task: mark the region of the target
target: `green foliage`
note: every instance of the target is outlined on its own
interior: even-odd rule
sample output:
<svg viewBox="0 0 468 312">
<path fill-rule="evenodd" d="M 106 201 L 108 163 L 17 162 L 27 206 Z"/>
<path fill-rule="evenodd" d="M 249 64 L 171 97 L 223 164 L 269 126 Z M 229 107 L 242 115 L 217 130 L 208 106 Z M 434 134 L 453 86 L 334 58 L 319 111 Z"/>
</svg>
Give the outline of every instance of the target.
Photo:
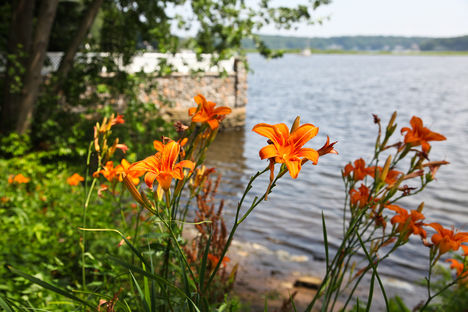
<svg viewBox="0 0 468 312">
<path fill-rule="evenodd" d="M 27 153 L 31 148 L 31 141 L 29 135 L 22 135 L 15 133 L 11 133 L 8 135 L 0 138 L 0 155 L 6 157 L 14 157 L 21 156 Z"/>
<path fill-rule="evenodd" d="M 153 150 L 151 141 L 174 133 L 173 126 L 162 119 L 154 103 L 141 101 L 138 96 L 140 92 L 140 86 L 144 85 L 148 93 L 155 85 L 150 83 L 151 76 L 143 73 L 129 74 L 119 71 L 112 77 L 100 75 L 95 63 L 88 64 L 82 63 L 70 73 L 74 81 L 64 85 L 64 91 L 67 95 L 67 109 L 63 109 L 61 100 L 57 99 L 56 95 L 52 94 L 52 89 L 39 99 L 35 120 L 30 134 L 33 147 L 40 150 L 46 150 L 53 161 L 59 159 L 81 162 L 86 154 L 89 141 L 93 138 L 92 126 L 104 116 L 118 111 L 125 116 L 126 126 L 116 130 L 121 143 L 125 143 L 134 155 L 134 159 L 139 155 L 146 155 Z M 114 63 L 107 57 L 99 61 L 106 62 L 111 70 Z M 163 103 L 168 101 L 159 95 L 159 101 Z M 119 99 L 119 103 L 114 99 Z"/>
<path fill-rule="evenodd" d="M 442 291 L 435 302 L 427 307 L 427 311 L 434 312 L 442 312 L 447 311 L 460 312 L 464 312 L 468 306 L 468 285 L 465 280 L 461 280 L 456 284 L 444 290 L 443 290 L 447 284 L 453 281 L 453 271 L 441 265 L 439 265 L 434 273 L 436 278 L 438 278 L 431 286 L 431 288 L 434 293 Z M 455 254 L 455 258 L 463 262 L 463 259 L 459 256 Z"/>
<path fill-rule="evenodd" d="M 0 198 L 0 227 L 2 234 L 0 241 L 0 274 L 2 278 L 0 293 L 10 299 L 19 300 L 37 307 L 46 307 L 48 301 L 60 299 L 59 297 L 27 282 L 24 278 L 16 276 L 7 271 L 3 265 L 8 264 L 20 268 L 25 268 L 35 276 L 65 287 L 75 285 L 79 280 L 79 250 L 78 245 L 80 234 L 78 229 L 82 221 L 82 205 L 84 198 L 83 186 L 69 186 L 65 180 L 71 174 L 64 164 L 44 165 L 40 159 L 48 156 L 43 153 L 35 153 L 8 160 L 0 160 Z M 99 210 L 90 211 L 89 217 L 94 227 L 115 225 L 115 209 L 110 201 L 101 201 Z M 89 271 L 95 271 L 93 281 L 96 287 L 107 288 L 103 280 L 115 277 L 112 270 L 102 262 L 95 259 L 89 262 Z M 101 237 L 91 242 L 88 257 L 94 259 L 93 252 L 116 249 L 114 243 L 110 246 L 107 237 Z M 27 184 L 7 183 L 8 177 L 20 173 L 31 179 Z"/>
<path fill-rule="evenodd" d="M 340 36 L 328 38 L 291 37 L 286 36 L 260 35 L 259 37 L 269 49 L 276 50 L 302 50 L 307 48 L 311 49 L 326 50 L 332 49 L 353 50 L 392 50 L 398 46 L 407 49 L 411 49 L 414 44 L 418 45 L 430 38 L 422 37 L 408 37 L 386 36 Z M 243 47 L 247 49 L 254 49 L 256 46 L 256 42 L 245 38 L 242 42 Z"/>
<path fill-rule="evenodd" d="M 468 51 L 468 36 L 459 36 L 461 37 L 447 38 L 443 38 L 429 39 L 421 43 L 420 46 L 421 50 L 426 51 Z"/>
<path fill-rule="evenodd" d="M 406 306 L 404 302 L 399 296 L 394 296 L 396 297 L 390 298 L 388 308 L 389 306 L 389 308 L 387 312 L 410 312 L 411 310 Z M 362 312 L 369 311 L 365 308 L 363 304 L 357 304 L 357 303 L 348 311 L 351 312 Z"/>
</svg>

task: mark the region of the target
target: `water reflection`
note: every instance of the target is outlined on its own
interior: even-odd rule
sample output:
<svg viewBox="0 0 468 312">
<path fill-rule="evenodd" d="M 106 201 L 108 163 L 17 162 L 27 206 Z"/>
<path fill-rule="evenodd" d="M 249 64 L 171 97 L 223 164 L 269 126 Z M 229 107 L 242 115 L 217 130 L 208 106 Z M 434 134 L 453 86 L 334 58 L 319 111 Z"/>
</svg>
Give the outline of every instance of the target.
<svg viewBox="0 0 468 312">
<path fill-rule="evenodd" d="M 467 231 L 468 181 L 468 101 L 468 57 L 420 57 L 315 55 L 309 58 L 289 55 L 279 60 L 268 61 L 254 55 L 248 59 L 255 73 L 249 76 L 249 103 L 247 109 L 247 123 L 244 131 L 219 134 L 206 159 L 223 174 L 222 194 L 226 201 L 226 213 L 229 218 L 250 176 L 267 165 L 266 161 L 260 161 L 257 151 L 266 144 L 265 139 L 249 131 L 258 122 L 279 123 L 291 123 L 297 115 L 301 115 L 304 122 L 311 122 L 320 127 L 320 133 L 307 147 L 319 148 L 326 139 L 326 135 L 339 142 L 336 147 L 340 155 L 329 155 L 320 160 L 319 166 L 306 165 L 295 182 L 289 177 L 283 178 L 267 203 L 260 205 L 241 227 L 238 238 L 263 244 L 272 250 L 280 249 L 303 254 L 316 260 L 324 258 L 321 229 L 321 214 L 324 210 L 329 230 L 329 240 L 332 245 L 339 245 L 341 232 L 341 217 L 344 194 L 340 173 L 340 169 L 349 161 L 360 157 L 369 158 L 373 148 L 376 130 L 370 113 L 377 113 L 386 121 L 395 109 L 399 112 L 399 128 L 408 124 L 412 115 L 419 115 L 429 128 L 446 136 L 448 141 L 433 143 L 432 160 L 446 160 L 452 162 L 437 173 L 437 180 L 420 195 L 402 201 L 402 207 L 415 209 L 421 201 L 425 201 L 425 212 L 430 222 L 439 221 L 446 225 L 454 224 Z M 416 241 L 401 249 L 381 267 L 386 275 L 413 281 L 423 278 L 428 251 Z M 267 180 L 266 176 L 253 191 L 253 195 L 260 195 L 266 188 Z M 315 270 L 324 264 L 319 262 L 304 264 L 306 270 Z"/>
</svg>

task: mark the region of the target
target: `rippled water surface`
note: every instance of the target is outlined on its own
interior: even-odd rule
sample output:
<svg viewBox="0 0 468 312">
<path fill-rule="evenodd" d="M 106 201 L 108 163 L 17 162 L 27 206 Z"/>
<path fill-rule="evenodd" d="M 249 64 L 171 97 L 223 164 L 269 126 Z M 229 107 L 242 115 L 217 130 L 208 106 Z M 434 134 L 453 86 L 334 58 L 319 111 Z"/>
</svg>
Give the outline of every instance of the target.
<svg viewBox="0 0 468 312">
<path fill-rule="evenodd" d="M 323 210 L 327 221 L 329 239 L 334 246 L 339 243 L 344 192 L 340 170 L 346 163 L 360 157 L 370 159 L 377 129 L 370 114 L 377 113 L 385 124 L 395 109 L 399 114 L 397 121 L 400 128 L 407 125 L 412 115 L 420 116 L 429 128 L 446 136 L 448 141 L 432 143 L 432 160 L 447 160 L 451 164 L 440 169 L 434 182 L 423 193 L 400 202 L 403 206 L 414 210 L 422 199 L 426 203 L 424 211 L 429 221 L 437 221 L 445 225 L 453 225 L 468 231 L 468 57 L 428 56 L 315 55 L 311 56 L 287 55 L 281 59 L 268 61 L 257 55 L 249 55 L 249 63 L 254 72 L 249 74 L 246 130 L 235 133 L 221 133 L 209 155 L 210 164 L 218 167 L 226 183 L 221 187 L 227 206 L 227 214 L 231 216 L 249 176 L 266 167 L 267 162 L 259 159 L 258 150 L 266 144 L 266 139 L 252 132 L 252 127 L 259 122 L 291 124 L 296 115 L 300 115 L 303 122 L 312 123 L 320 128 L 318 136 L 308 143 L 308 147 L 319 148 L 329 135 L 331 139 L 339 141 L 336 147 L 340 154 L 322 157 L 318 166 L 305 165 L 296 180 L 283 178 L 267 202 L 259 206 L 241 227 L 237 237 L 241 240 L 262 244 L 271 250 L 284 250 L 292 254 L 308 256 L 309 261 L 302 263 L 303 269 L 317 273 L 323 270 L 324 251 L 322 242 L 321 215 Z M 420 269 L 427 266 L 427 250 L 416 240 L 401 249 L 381 267 L 387 277 L 395 277 L 411 282 L 422 279 L 424 272 Z M 257 195 L 265 190 L 267 183 L 265 179 L 257 183 Z"/>
</svg>

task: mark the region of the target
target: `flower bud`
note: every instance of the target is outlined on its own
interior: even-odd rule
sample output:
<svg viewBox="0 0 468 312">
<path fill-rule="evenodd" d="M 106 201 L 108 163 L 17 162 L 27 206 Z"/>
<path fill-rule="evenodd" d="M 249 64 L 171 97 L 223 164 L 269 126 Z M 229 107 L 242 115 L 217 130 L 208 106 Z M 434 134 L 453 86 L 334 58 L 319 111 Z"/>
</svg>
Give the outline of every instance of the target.
<svg viewBox="0 0 468 312">
<path fill-rule="evenodd" d="M 300 123 L 300 116 L 297 116 L 294 121 L 291 128 L 290 132 L 292 133 L 293 132 L 299 127 Z"/>
<path fill-rule="evenodd" d="M 389 155 L 386 161 L 380 177 L 381 180 L 384 181 L 386 180 L 389 170 L 392 158 L 392 157 L 393 156 Z"/>
<path fill-rule="evenodd" d="M 423 209 L 424 205 L 424 202 L 421 202 L 417 209 L 417 212 L 421 213 Z"/>
</svg>

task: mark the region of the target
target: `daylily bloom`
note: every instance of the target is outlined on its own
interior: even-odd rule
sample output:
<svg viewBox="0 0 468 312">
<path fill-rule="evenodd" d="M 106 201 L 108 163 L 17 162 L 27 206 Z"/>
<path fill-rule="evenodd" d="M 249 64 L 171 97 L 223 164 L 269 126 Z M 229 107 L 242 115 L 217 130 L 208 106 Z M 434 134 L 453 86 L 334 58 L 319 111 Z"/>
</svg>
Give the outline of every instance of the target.
<svg viewBox="0 0 468 312">
<path fill-rule="evenodd" d="M 104 168 L 100 170 L 93 173 L 93 177 L 98 177 L 100 173 L 101 174 L 110 182 L 112 182 L 117 176 L 117 171 L 113 164 L 113 161 L 108 161 L 104 167 Z"/>
<path fill-rule="evenodd" d="M 173 178 L 181 180 L 184 179 L 183 168 L 188 168 L 193 170 L 195 165 L 191 160 L 183 160 L 176 164 L 176 161 L 180 151 L 180 145 L 176 142 L 172 141 L 163 146 L 162 151 L 150 156 L 143 160 L 135 163 L 129 168 L 129 172 L 135 175 L 142 175 L 146 173 L 144 178 L 146 183 L 149 188 L 152 188 L 155 178 L 159 184 L 158 188 L 161 188 L 165 191 L 169 190 L 171 182 Z"/>
<path fill-rule="evenodd" d="M 118 114 L 115 118 L 112 118 L 110 120 L 111 125 L 122 124 L 125 122 L 123 118 L 123 115 Z M 111 116 L 113 117 L 113 115 Z"/>
<path fill-rule="evenodd" d="M 205 182 L 207 177 L 211 174 L 215 172 L 217 170 L 214 168 L 206 168 L 204 164 L 202 166 L 196 169 L 192 179 L 190 181 L 190 185 L 194 188 L 196 188 L 200 186 Z"/>
<path fill-rule="evenodd" d="M 79 184 L 80 182 L 84 181 L 84 178 L 77 173 L 74 173 L 73 175 L 68 178 L 67 179 L 67 183 L 71 186 L 75 186 Z"/>
<path fill-rule="evenodd" d="M 126 174 L 130 180 L 131 180 L 134 185 L 138 185 L 140 180 L 139 177 L 142 175 L 136 175 L 136 172 L 132 171 L 130 173 L 129 169 L 131 165 L 126 159 L 122 159 L 120 165 L 116 166 L 116 174 L 118 175 L 118 179 L 121 183 L 123 180 L 123 174 Z"/>
<path fill-rule="evenodd" d="M 338 142 L 336 141 L 330 144 L 330 140 L 328 136 L 327 135 L 327 140 L 325 144 L 317 151 L 319 154 L 319 156 L 322 156 L 330 153 L 333 154 L 338 154 L 338 152 L 334 149 L 334 145 Z"/>
<path fill-rule="evenodd" d="M 468 243 L 468 232 L 456 232 L 455 230 L 451 230 L 443 228 L 440 224 L 436 223 L 430 223 L 429 226 L 435 229 L 438 232 L 434 234 L 431 239 L 434 244 L 439 247 L 439 251 L 440 255 L 441 255 L 449 251 L 456 251 L 460 248 L 462 243 Z"/>
<path fill-rule="evenodd" d="M 162 141 L 156 140 L 153 141 L 153 145 L 156 151 L 161 152 L 164 148 L 165 144 L 164 142 L 169 142 L 173 140 L 170 139 L 165 137 L 163 137 L 163 143 Z M 177 141 L 177 142 L 181 147 L 185 146 L 188 141 L 188 138 L 184 138 Z"/>
<path fill-rule="evenodd" d="M 398 224 L 397 231 L 401 233 L 404 232 L 406 235 L 406 239 L 412 234 L 419 235 L 423 238 L 426 238 L 427 234 L 423 227 L 425 225 L 422 220 L 426 217 L 421 213 L 416 210 L 411 210 L 410 213 L 405 209 L 402 208 L 397 205 L 390 204 L 385 206 L 387 208 L 397 213 L 397 215 L 393 216 L 391 220 L 390 220 L 393 225 Z"/>
<path fill-rule="evenodd" d="M 468 272 L 465 268 L 464 264 L 455 259 L 449 258 L 451 259 L 447 259 L 446 262 L 450 262 L 451 263 L 450 267 L 451 269 L 455 269 L 457 273 L 456 272 L 457 277 L 460 277 L 460 275 L 467 276 L 468 274 Z"/>
<path fill-rule="evenodd" d="M 293 179 L 296 179 L 303 163 L 309 159 L 312 163 L 316 165 L 320 154 L 315 150 L 311 148 L 303 148 L 304 143 L 305 144 L 317 134 L 319 129 L 311 124 L 305 124 L 299 126 L 290 133 L 288 127 L 283 123 L 272 125 L 264 123 L 261 123 L 254 126 L 253 131 L 269 139 L 271 143 L 260 150 L 259 154 L 261 159 L 270 159 L 272 163 L 284 163 L 287 167 L 290 174 Z M 273 166 L 269 167 L 273 170 Z"/>
<path fill-rule="evenodd" d="M 215 267 L 219 261 L 219 257 L 216 256 L 210 253 L 209 253 L 207 257 L 212 267 Z M 224 268 L 226 266 L 229 261 L 230 263 L 230 258 L 226 256 L 224 258 L 223 256 L 222 264 Z"/>
<path fill-rule="evenodd" d="M 219 121 L 232 111 L 231 108 L 223 106 L 215 108 L 216 104 L 213 102 L 207 101 L 203 95 L 199 94 L 193 98 L 198 106 L 190 108 L 188 112 L 189 116 L 193 116 L 192 119 L 193 122 L 207 122 L 212 130 L 216 129 L 219 125 Z"/>
<path fill-rule="evenodd" d="M 349 193 L 350 195 L 350 201 L 352 206 L 356 206 L 356 205 L 360 208 L 364 207 L 368 204 L 369 200 L 369 189 L 363 183 L 359 188 L 358 190 L 352 189 L 351 189 Z"/>
<path fill-rule="evenodd" d="M 30 178 L 24 176 L 24 175 L 20 173 L 17 175 L 10 175 L 8 179 L 8 183 L 11 184 L 15 183 L 18 184 L 28 183 L 30 182 Z"/>
<path fill-rule="evenodd" d="M 389 185 L 390 186 L 397 182 L 401 174 L 402 176 L 403 172 L 396 170 L 389 170 L 385 179 L 385 183 Z M 369 167 L 369 175 L 373 178 L 375 179 L 375 167 Z M 382 173 L 383 168 L 379 166 L 378 168 L 377 166 L 377 170 L 380 176 Z"/>
<path fill-rule="evenodd" d="M 346 176 L 344 177 L 349 176 L 352 171 L 353 173 L 353 179 L 356 181 L 363 180 L 367 175 L 371 175 L 375 172 L 373 171 L 373 167 L 367 168 L 364 159 L 361 158 L 354 161 L 354 166 L 350 163 L 345 166 L 343 175 Z"/>
<path fill-rule="evenodd" d="M 404 144 L 410 144 L 413 146 L 417 146 L 421 145 L 423 152 L 427 153 L 430 149 L 430 145 L 427 141 L 441 141 L 446 140 L 446 137 L 438 133 L 434 132 L 423 126 L 423 122 L 419 117 L 413 116 L 410 122 L 412 128 L 406 127 L 402 128 L 401 131 L 402 135 L 405 131 L 406 132 L 404 140 Z"/>
</svg>

